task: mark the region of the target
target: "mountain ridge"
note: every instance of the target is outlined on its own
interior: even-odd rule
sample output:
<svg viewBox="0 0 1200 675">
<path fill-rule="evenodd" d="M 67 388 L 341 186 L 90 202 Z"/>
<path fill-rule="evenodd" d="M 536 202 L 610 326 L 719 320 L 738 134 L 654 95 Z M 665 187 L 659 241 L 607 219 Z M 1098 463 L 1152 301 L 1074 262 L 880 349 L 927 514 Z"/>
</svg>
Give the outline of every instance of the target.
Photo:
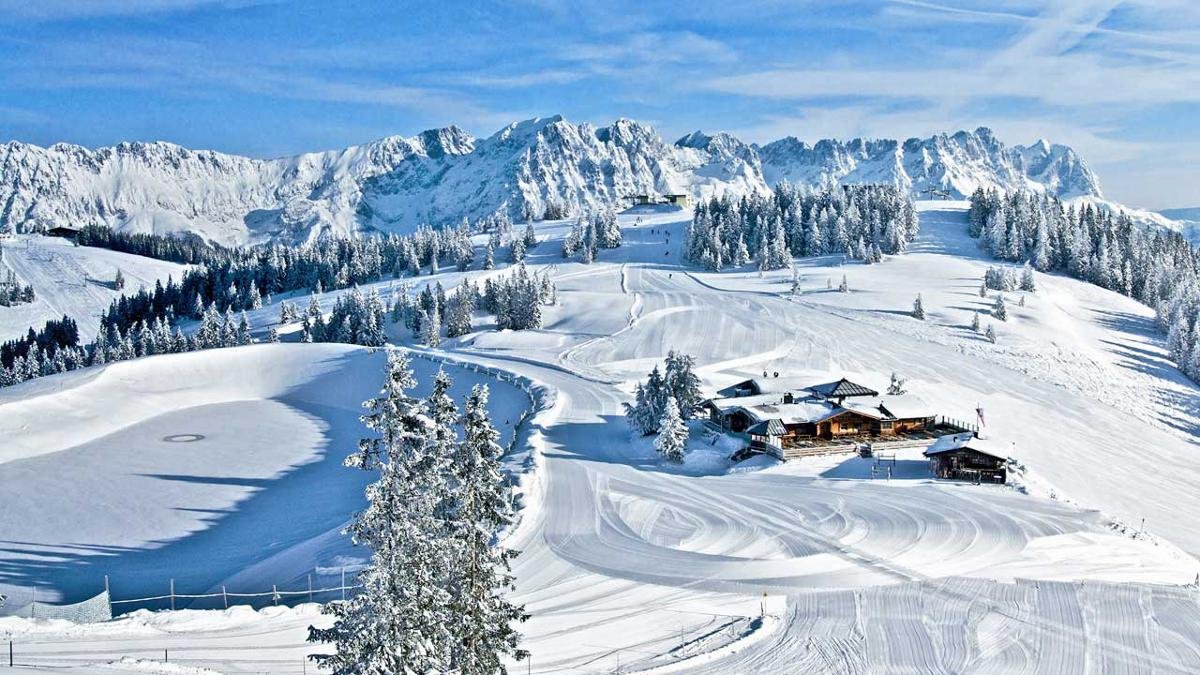
<svg viewBox="0 0 1200 675">
<path fill-rule="evenodd" d="M 978 188 L 1047 190 L 1063 198 L 1103 198 L 1098 179 L 1070 147 L 1040 141 L 1028 146 L 1006 146 L 987 128 L 910 139 L 823 139 L 810 144 L 791 136 L 764 144 L 747 143 L 730 133 L 694 131 L 669 144 L 650 126 L 622 116 L 606 126 L 570 123 L 561 114 L 513 122 L 482 139 L 453 125 L 406 136 L 393 135 L 345 148 L 267 159 L 190 148 L 164 141 L 130 141 L 94 149 L 60 142 L 44 148 L 15 140 L 0 145 L 0 231 L 33 230 L 63 224 L 103 224 L 126 231 L 167 233 L 190 232 L 226 245 L 276 240 L 298 242 L 321 237 L 410 230 L 421 224 L 441 225 L 505 210 L 511 217 L 540 216 L 550 203 L 564 204 L 573 211 L 616 205 L 633 194 L 687 193 L 697 198 L 765 192 L 782 180 L 810 185 L 885 182 L 913 193 L 965 197 Z"/>
</svg>

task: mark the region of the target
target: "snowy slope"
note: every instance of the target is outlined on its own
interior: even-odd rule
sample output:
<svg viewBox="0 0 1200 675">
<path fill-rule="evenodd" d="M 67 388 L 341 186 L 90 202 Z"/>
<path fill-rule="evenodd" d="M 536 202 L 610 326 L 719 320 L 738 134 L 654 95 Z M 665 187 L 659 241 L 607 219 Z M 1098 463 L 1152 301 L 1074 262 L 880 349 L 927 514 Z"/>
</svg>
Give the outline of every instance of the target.
<svg viewBox="0 0 1200 675">
<path fill-rule="evenodd" d="M 516 598 L 534 615 L 523 627 L 535 672 L 599 672 L 657 668 L 662 672 L 1031 672 L 1132 671 L 1193 672 L 1200 667 L 1200 607 L 1189 584 L 1199 571 L 1200 533 L 1189 515 L 1200 509 L 1200 467 L 1188 462 L 1200 423 L 1198 389 L 1170 366 L 1147 307 L 1073 279 L 1041 274 L 1022 308 L 1013 294 L 995 346 L 968 330 L 971 312 L 991 304 L 976 293 L 988 261 L 965 234 L 964 202 L 921 203 L 922 234 L 911 252 L 876 265 L 844 264 L 840 256 L 799 261 L 803 292 L 792 296 L 789 271 L 706 273 L 677 264 L 685 213 L 623 214 L 624 244 L 589 265 L 563 261 L 553 240 L 564 235 L 563 222 L 540 226 L 550 241 L 531 252 L 530 266 L 551 271 L 560 297 L 539 331 L 473 333 L 443 346 L 458 359 L 515 372 L 555 390 L 554 404 L 532 423 L 539 489 L 507 543 L 519 549 Z M 685 466 L 663 465 L 644 439 L 633 439 L 620 414 L 635 381 L 671 349 L 695 354 L 705 386 L 713 389 L 769 369 L 804 384 L 842 375 L 881 388 L 893 370 L 909 378 L 909 389 L 948 416 L 970 419 L 977 404 L 986 410 L 987 430 L 1026 465 L 1027 490 L 932 480 L 917 452 L 899 457 L 893 481 L 870 479 L 870 460 L 841 456 L 728 472 L 720 445 L 696 425 Z M 193 413 L 180 419 L 221 429 L 227 413 L 202 409 L 240 395 L 267 429 L 230 429 L 238 444 L 208 446 L 207 457 L 157 457 L 155 473 L 207 478 L 205 484 L 167 479 L 153 519 L 168 524 L 206 517 L 170 508 L 225 510 L 228 494 L 296 462 L 302 448 L 277 448 L 280 437 L 302 446 L 337 413 L 295 414 L 323 401 L 348 411 L 371 377 L 366 350 L 326 345 L 282 345 L 146 359 L 124 378 L 111 366 L 94 386 L 140 408 L 163 405 L 163 413 L 126 429 L 125 419 L 76 421 L 70 411 L 89 397 L 79 384 L 53 394 L 62 377 L 88 378 L 87 371 L 25 384 L 23 400 L 41 385 L 45 396 L 0 405 L 28 423 L 0 430 L 30 459 L 0 464 L 0 484 L 21 485 L 33 478 L 5 479 L 5 467 L 69 456 L 70 449 L 40 454 L 43 447 L 141 447 L 180 424 L 169 412 L 185 404 Z M 100 663 L 128 654 L 143 659 L 175 640 L 185 665 L 231 672 L 299 672 L 308 609 L 269 616 L 168 613 L 79 629 L 4 620 L 0 628 L 29 635 L 31 662 L 46 667 Z M 266 538 L 262 526 L 235 528 L 239 513 L 257 513 L 254 496 L 211 525 L 157 548 L 142 535 L 87 535 L 115 531 L 104 516 L 123 513 L 107 491 L 91 485 L 98 513 L 31 553 L 4 551 L 0 574 L 55 574 L 55 585 L 69 586 L 76 558 L 91 556 L 84 570 L 123 567 L 147 577 L 142 559 L 183 578 L 195 554 Z M 222 579 L 241 563 L 265 575 L 274 558 L 256 549 L 210 574 Z M 78 439 L 27 422 L 37 416 L 66 415 Z M 115 544 L 106 557 L 66 547 L 86 537 Z M 144 627 L 155 622 L 202 626 L 194 635 L 166 635 Z M 218 359 L 211 377 L 160 364 Z M 21 521 L 0 527 L 6 541 L 40 535 Z M 198 394 L 169 391 L 160 404 L 169 378 L 199 380 Z M 317 527 L 294 517 L 286 528 L 323 544 Z M 906 314 L 920 291 L 929 319 L 921 323 Z M 298 349 L 337 351 L 335 356 L 299 358 Z M 141 490 L 154 481 L 129 475 L 120 479 Z M 132 474 L 139 459 L 122 457 L 117 470 Z M 227 467 L 223 452 L 256 459 Z M 826 290 L 845 274 L 850 293 Z M 194 504 L 183 486 L 209 496 Z M 278 573 L 296 570 L 284 555 Z M 45 493 L 62 481 L 35 483 Z"/>
<path fill-rule="evenodd" d="M 118 598 L 158 596 L 172 577 L 182 592 L 204 592 L 225 582 L 232 590 L 260 591 L 274 584 L 292 588 L 315 568 L 335 568 L 362 555 L 335 533 L 363 503 L 362 489 L 370 475 L 341 466 L 363 433 L 360 404 L 380 387 L 384 355 L 381 351 L 336 344 L 278 344 L 152 357 L 43 378 L 0 390 L 0 479 L 5 488 L 0 520 L 0 538 L 22 544 L 0 553 L 0 590 L 16 609 L 30 601 L 30 585 L 39 584 L 41 600 L 79 600 L 98 593 L 107 574 Z M 474 383 L 487 382 L 492 387 L 491 410 L 506 443 L 529 399 L 517 387 L 459 368 L 449 367 L 455 400 L 461 401 Z M 430 385 L 438 365 L 418 357 L 413 367 L 423 388 Z M 242 573 L 267 558 L 272 561 L 266 580 Z"/>
<path fill-rule="evenodd" d="M 986 129 L 905 141 L 885 140 L 821 141 L 810 147 L 792 137 L 757 148 L 728 135 L 695 132 L 670 145 L 649 126 L 623 118 L 601 129 L 554 116 L 516 122 L 481 140 L 453 126 L 408 137 L 393 136 L 346 149 L 265 160 L 183 148 L 169 143 L 126 143 L 94 150 L 62 143 L 44 149 L 15 141 L 0 146 L 0 231 L 65 224 L 103 223 L 123 230 L 161 233 L 192 232 L 224 244 L 271 240 L 301 241 L 324 235 L 376 230 L 407 231 L 422 223 L 441 224 L 483 216 L 503 208 L 516 218 L 526 206 L 539 216 L 551 198 L 578 209 L 614 205 L 633 194 L 686 192 L 698 197 L 759 192 L 784 179 L 794 182 L 887 182 L 918 192 L 934 186 L 960 197 L 980 186 L 1007 189 L 1029 187 L 1065 196 L 1101 196 L 1096 177 L 1069 148 L 1041 141 L 1031 146 L 1005 147 Z"/>
<path fill-rule="evenodd" d="M 98 318 L 121 293 L 111 287 L 118 268 L 126 279 L 125 293 L 134 293 L 142 287 L 153 289 L 156 281 L 166 282 L 169 277 L 180 278 L 188 266 L 140 256 L 91 247 L 77 247 L 66 239 L 36 235 L 15 235 L 0 240 L 4 255 L 0 267 L 13 270 L 22 283 L 32 285 L 35 291 L 35 302 L 0 308 L 0 341 L 24 335 L 30 327 L 40 328 L 46 320 L 70 316 L 77 322 L 82 342 L 91 341 L 98 327 Z"/>
</svg>

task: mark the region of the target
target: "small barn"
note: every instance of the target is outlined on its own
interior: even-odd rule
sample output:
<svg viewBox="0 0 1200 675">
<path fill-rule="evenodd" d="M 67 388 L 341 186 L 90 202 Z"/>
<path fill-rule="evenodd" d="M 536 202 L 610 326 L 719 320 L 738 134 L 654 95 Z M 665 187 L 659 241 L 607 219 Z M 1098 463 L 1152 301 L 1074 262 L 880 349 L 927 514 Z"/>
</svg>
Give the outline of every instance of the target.
<svg viewBox="0 0 1200 675">
<path fill-rule="evenodd" d="M 48 229 L 43 233 L 47 236 L 58 237 L 70 239 L 74 239 L 78 235 L 79 229 L 71 226 L 60 225 Z"/>
<path fill-rule="evenodd" d="M 1006 470 L 1008 458 L 1003 446 L 994 440 L 979 437 L 974 431 L 941 436 L 923 452 L 929 458 L 931 471 L 938 478 L 971 480 L 978 482 L 1006 483 L 1007 474 Z"/>
</svg>

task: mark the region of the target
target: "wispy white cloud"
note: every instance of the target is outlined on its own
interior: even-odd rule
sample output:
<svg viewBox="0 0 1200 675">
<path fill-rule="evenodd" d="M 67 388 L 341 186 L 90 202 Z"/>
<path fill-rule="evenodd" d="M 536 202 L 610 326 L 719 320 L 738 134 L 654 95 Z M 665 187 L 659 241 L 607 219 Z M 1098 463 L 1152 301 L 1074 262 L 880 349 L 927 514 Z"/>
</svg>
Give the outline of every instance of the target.
<svg viewBox="0 0 1200 675">
<path fill-rule="evenodd" d="M 276 2 L 280 0 L 38 0 L 31 2 L 20 0 L 0 0 L 0 22 L 14 20 L 51 21 L 84 19 L 113 16 L 160 15 L 206 8 L 239 8 Z"/>
</svg>

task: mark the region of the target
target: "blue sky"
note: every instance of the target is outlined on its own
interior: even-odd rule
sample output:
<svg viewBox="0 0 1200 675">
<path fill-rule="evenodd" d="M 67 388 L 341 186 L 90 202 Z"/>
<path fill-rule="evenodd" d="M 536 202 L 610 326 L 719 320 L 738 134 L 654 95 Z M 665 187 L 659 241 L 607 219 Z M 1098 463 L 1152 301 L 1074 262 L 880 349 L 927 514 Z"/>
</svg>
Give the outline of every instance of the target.
<svg viewBox="0 0 1200 675">
<path fill-rule="evenodd" d="M 596 3 L 520 2 L 299 2 L 238 0 L 0 0 L 0 136 L 41 144 L 65 141 L 95 146 L 133 139 L 160 140 L 257 156 L 276 156 L 337 147 L 453 123 L 483 136 L 516 119 L 560 113 L 572 121 L 602 124 L 622 115 L 651 123 L 669 140 L 695 129 L 729 131 L 755 142 L 791 135 L 810 141 L 825 137 L 908 137 L 987 125 L 1008 143 L 1028 143 L 1040 137 L 1074 146 L 1099 174 L 1107 197 L 1133 205 L 1156 208 L 1200 205 L 1200 2 L 1192 0 L 1009 2 L 730 2 L 660 3 L 649 0 Z"/>
</svg>

